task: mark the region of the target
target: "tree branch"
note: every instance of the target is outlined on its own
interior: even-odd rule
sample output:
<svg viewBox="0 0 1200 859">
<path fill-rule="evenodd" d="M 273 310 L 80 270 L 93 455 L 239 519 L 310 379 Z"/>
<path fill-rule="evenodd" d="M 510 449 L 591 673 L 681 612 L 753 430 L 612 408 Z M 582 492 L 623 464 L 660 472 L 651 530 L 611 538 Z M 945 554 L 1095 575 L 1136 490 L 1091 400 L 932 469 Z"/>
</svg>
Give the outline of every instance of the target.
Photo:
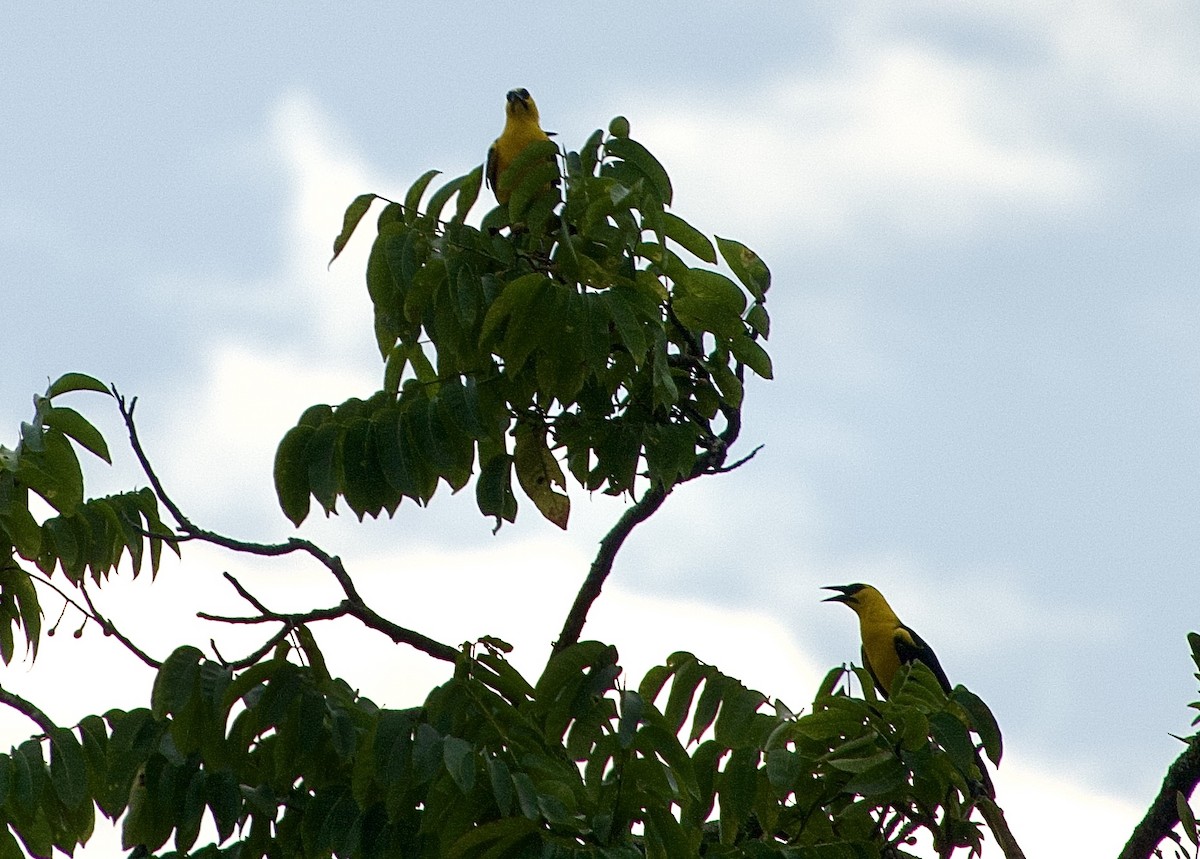
<svg viewBox="0 0 1200 859">
<path fill-rule="evenodd" d="M 578 642 L 590 608 L 599 596 L 605 581 L 610 574 L 617 553 L 633 529 L 659 509 L 673 487 L 665 488 L 659 484 L 653 484 L 633 506 L 625 511 L 616 524 L 600 542 L 600 547 L 569 611 L 559 636 L 552 646 L 552 652 L 557 653 Z M 701 476 L 721 473 L 735 469 L 754 457 L 761 448 L 757 448 L 746 457 L 727 468 L 724 464 L 728 451 L 739 435 L 741 426 L 741 410 L 723 405 L 721 409 L 727 425 L 712 441 L 712 446 L 698 457 L 690 473 L 678 482 L 683 483 Z"/>
<path fill-rule="evenodd" d="M 669 493 L 659 485 L 652 485 L 634 505 L 626 510 L 616 524 L 600 542 L 600 548 L 566 618 L 562 631 L 553 646 L 553 652 L 557 653 L 577 643 L 591 606 L 599 596 L 604 583 L 610 573 L 617 553 L 632 530 L 660 507 Z"/>
<path fill-rule="evenodd" d="M 31 702 L 16 694 L 0 688 L 0 703 L 4 704 L 21 713 L 37 724 L 45 734 L 50 735 L 57 729 L 57 725 L 39 708 Z"/>
<path fill-rule="evenodd" d="M 137 398 L 127 402 L 114 388 L 113 392 L 128 432 L 131 446 L 156 495 L 177 523 L 177 529 L 187 538 L 198 539 L 233 551 L 267 557 L 281 556 L 295 552 L 304 552 L 318 561 L 332 574 L 347 597 L 338 608 L 317 610 L 304 615 L 284 615 L 267 612 L 234 581 L 234 587 L 264 614 L 256 622 L 276 621 L 293 624 L 348 615 L 354 617 L 367 626 L 383 633 L 396 643 L 407 644 L 439 660 L 454 661 L 459 653 L 456 649 L 384 618 L 366 604 L 340 558 L 327 552 L 308 540 L 293 538 L 278 544 L 264 544 L 234 539 L 196 526 L 167 494 L 146 455 L 138 437 L 133 416 Z M 222 619 L 202 614 L 198 616 L 216 620 Z"/>
<path fill-rule="evenodd" d="M 1147 859 L 1152 856 L 1159 843 L 1169 835 L 1179 821 L 1176 800 L 1177 793 L 1189 798 L 1200 781 L 1200 733 L 1189 738 L 1185 749 L 1169 768 L 1159 792 L 1144 817 L 1134 829 L 1130 838 L 1119 855 L 1118 859 Z"/>
<path fill-rule="evenodd" d="M 105 635 L 114 637 L 129 650 L 151 668 L 158 670 L 161 666 L 161 662 L 152 658 L 138 647 L 111 622 L 98 611 L 85 587 L 81 581 L 79 589 L 87 604 L 93 618 L 100 626 Z"/>
</svg>

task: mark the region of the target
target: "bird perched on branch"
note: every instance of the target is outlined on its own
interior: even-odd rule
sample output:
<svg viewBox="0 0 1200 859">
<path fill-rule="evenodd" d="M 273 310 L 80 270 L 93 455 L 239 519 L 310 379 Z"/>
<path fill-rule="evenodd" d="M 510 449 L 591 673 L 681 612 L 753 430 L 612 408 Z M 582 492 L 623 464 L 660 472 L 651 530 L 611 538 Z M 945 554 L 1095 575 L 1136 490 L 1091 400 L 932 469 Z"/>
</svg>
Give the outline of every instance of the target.
<svg viewBox="0 0 1200 859">
<path fill-rule="evenodd" d="M 885 699 L 891 695 L 896 674 L 901 665 L 920 662 L 928 667 L 946 693 L 951 694 L 951 685 L 932 648 L 913 630 L 901 622 L 880 591 L 869 585 L 856 583 L 842 586 L 829 586 L 823 589 L 839 592 L 823 601 L 841 602 L 853 609 L 859 618 L 863 665 L 871 676 L 878 691 Z M 981 779 L 971 787 L 980 810 L 1006 856 L 1010 859 L 1023 859 L 1024 855 L 1008 827 L 1001 810 L 994 804 L 995 788 L 981 758 L 977 751 L 975 757 Z"/>
<path fill-rule="evenodd" d="M 840 592 L 824 601 L 842 602 L 855 611 L 859 618 L 863 664 L 870 674 L 879 693 L 886 698 L 890 695 L 895 674 L 901 665 L 919 661 L 929 668 L 947 694 L 951 691 L 950 683 L 935 654 L 926 642 L 910 628 L 903 624 L 879 591 L 871 585 L 852 584 L 844 586 L 830 586 L 823 588 Z"/>
<path fill-rule="evenodd" d="M 485 174 L 488 187 L 492 188 L 499 203 L 504 204 L 508 202 L 510 189 L 500 189 L 500 178 L 525 147 L 531 143 L 549 140 L 549 135 L 541 127 L 537 105 L 527 89 L 519 88 L 508 91 L 506 95 L 506 119 L 503 131 L 488 150 Z"/>
</svg>

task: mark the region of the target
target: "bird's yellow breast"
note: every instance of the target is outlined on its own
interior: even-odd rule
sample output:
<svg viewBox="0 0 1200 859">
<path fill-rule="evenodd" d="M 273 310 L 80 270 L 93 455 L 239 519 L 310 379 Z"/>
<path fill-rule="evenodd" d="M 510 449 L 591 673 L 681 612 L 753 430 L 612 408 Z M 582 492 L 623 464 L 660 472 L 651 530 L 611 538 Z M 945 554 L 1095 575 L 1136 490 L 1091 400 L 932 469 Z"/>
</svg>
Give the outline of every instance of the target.
<svg viewBox="0 0 1200 859">
<path fill-rule="evenodd" d="M 901 663 L 896 650 L 894 637 L 897 625 L 894 618 L 883 617 L 867 617 L 860 614 L 860 631 L 865 658 L 869 663 L 870 669 L 885 691 L 890 694 L 895 674 Z"/>
</svg>

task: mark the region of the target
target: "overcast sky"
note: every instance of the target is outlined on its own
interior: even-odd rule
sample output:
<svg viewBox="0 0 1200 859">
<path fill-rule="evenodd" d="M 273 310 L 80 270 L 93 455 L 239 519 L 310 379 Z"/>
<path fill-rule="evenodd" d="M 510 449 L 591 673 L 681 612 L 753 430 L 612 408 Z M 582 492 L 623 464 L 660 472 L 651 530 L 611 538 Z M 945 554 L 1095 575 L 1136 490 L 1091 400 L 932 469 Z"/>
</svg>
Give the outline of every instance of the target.
<svg viewBox="0 0 1200 859">
<path fill-rule="evenodd" d="M 799 709 L 827 668 L 857 658 L 857 625 L 844 607 L 820 604 L 820 585 L 867 580 L 936 648 L 947 671 L 990 703 L 1006 735 L 1000 799 L 1030 856 L 1065 848 L 1052 820 L 1091 820 L 1075 849 L 1115 855 L 1181 746 L 1197 695 L 1185 634 L 1200 627 L 1193 586 L 1200 555 L 1200 293 L 1194 288 L 1200 217 L 1200 14 L 1191 3 L 761 4 L 345 4 L 80 4 L 64 8 L 19 1 L 0 10 L 0 320 L 0 442 L 12 446 L 33 394 L 65 370 L 86 371 L 138 397 L 143 439 L 173 494 L 198 523 L 248 539 L 282 539 L 292 531 L 275 505 L 269 472 L 275 444 L 307 405 L 371 394 L 382 381 L 362 278 L 368 239 L 358 236 L 330 271 L 325 268 L 345 205 L 362 191 L 397 197 L 429 167 L 455 177 L 477 166 L 502 124 L 504 91 L 524 85 L 537 97 L 544 123 L 570 149 L 619 112 L 670 171 L 678 213 L 705 231 L 745 241 L 770 264 L 774 381 L 750 383 L 741 450 L 766 446 L 742 471 L 685 486 L 629 541 L 587 632 L 617 644 L 633 674 L 685 648 Z M 394 520 L 360 526 L 350 514 L 302 530 L 342 557 L 384 614 L 453 643 L 491 633 L 515 641 L 519 665 L 536 674 L 596 544 L 622 507 L 575 491 L 571 533 L 561 535 L 528 505 L 494 538 L 467 491 L 452 498 L 442 490 L 427 511 L 406 504 Z M 115 583 L 104 604 L 161 658 L 185 633 L 204 646 L 213 631 L 187 622 L 195 608 L 241 611 L 219 573 L 233 570 L 273 605 L 337 601 L 320 571 L 293 559 L 269 567 L 191 547 L 156 582 Z M 151 673 L 86 630 L 81 645 L 61 634 L 38 662 L 0 669 L 3 686 L 35 698 L 58 720 L 147 703 Z M 413 705 L 444 669 L 349 627 L 316 629 L 332 666 L 388 706 Z M 88 469 L 96 495 L 141 484 L 105 398 L 81 393 L 72 402 L 108 431 L 117 467 Z M 29 724 L 6 718 L 3 744 L 27 737 Z M 50 623 L 62 605 L 45 594 Z"/>
</svg>

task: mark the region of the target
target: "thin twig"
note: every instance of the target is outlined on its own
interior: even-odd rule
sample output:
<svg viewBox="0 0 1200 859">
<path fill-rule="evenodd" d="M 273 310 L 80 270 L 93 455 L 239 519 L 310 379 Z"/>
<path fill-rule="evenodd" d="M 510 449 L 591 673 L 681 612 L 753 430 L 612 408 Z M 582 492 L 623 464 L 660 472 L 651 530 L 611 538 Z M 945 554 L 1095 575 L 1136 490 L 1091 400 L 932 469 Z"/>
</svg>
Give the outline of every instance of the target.
<svg viewBox="0 0 1200 859">
<path fill-rule="evenodd" d="M 227 571 L 222 574 L 231 584 L 242 598 L 263 614 L 271 614 L 264 604 L 251 594 L 241 584 L 233 575 Z"/>
<path fill-rule="evenodd" d="M 87 604 L 93 618 L 100 626 L 105 635 L 114 637 L 129 650 L 151 668 L 159 669 L 162 663 L 154 659 L 144 652 L 117 628 L 111 621 L 101 614 L 95 606 L 82 581 L 79 589 Z"/>
</svg>

